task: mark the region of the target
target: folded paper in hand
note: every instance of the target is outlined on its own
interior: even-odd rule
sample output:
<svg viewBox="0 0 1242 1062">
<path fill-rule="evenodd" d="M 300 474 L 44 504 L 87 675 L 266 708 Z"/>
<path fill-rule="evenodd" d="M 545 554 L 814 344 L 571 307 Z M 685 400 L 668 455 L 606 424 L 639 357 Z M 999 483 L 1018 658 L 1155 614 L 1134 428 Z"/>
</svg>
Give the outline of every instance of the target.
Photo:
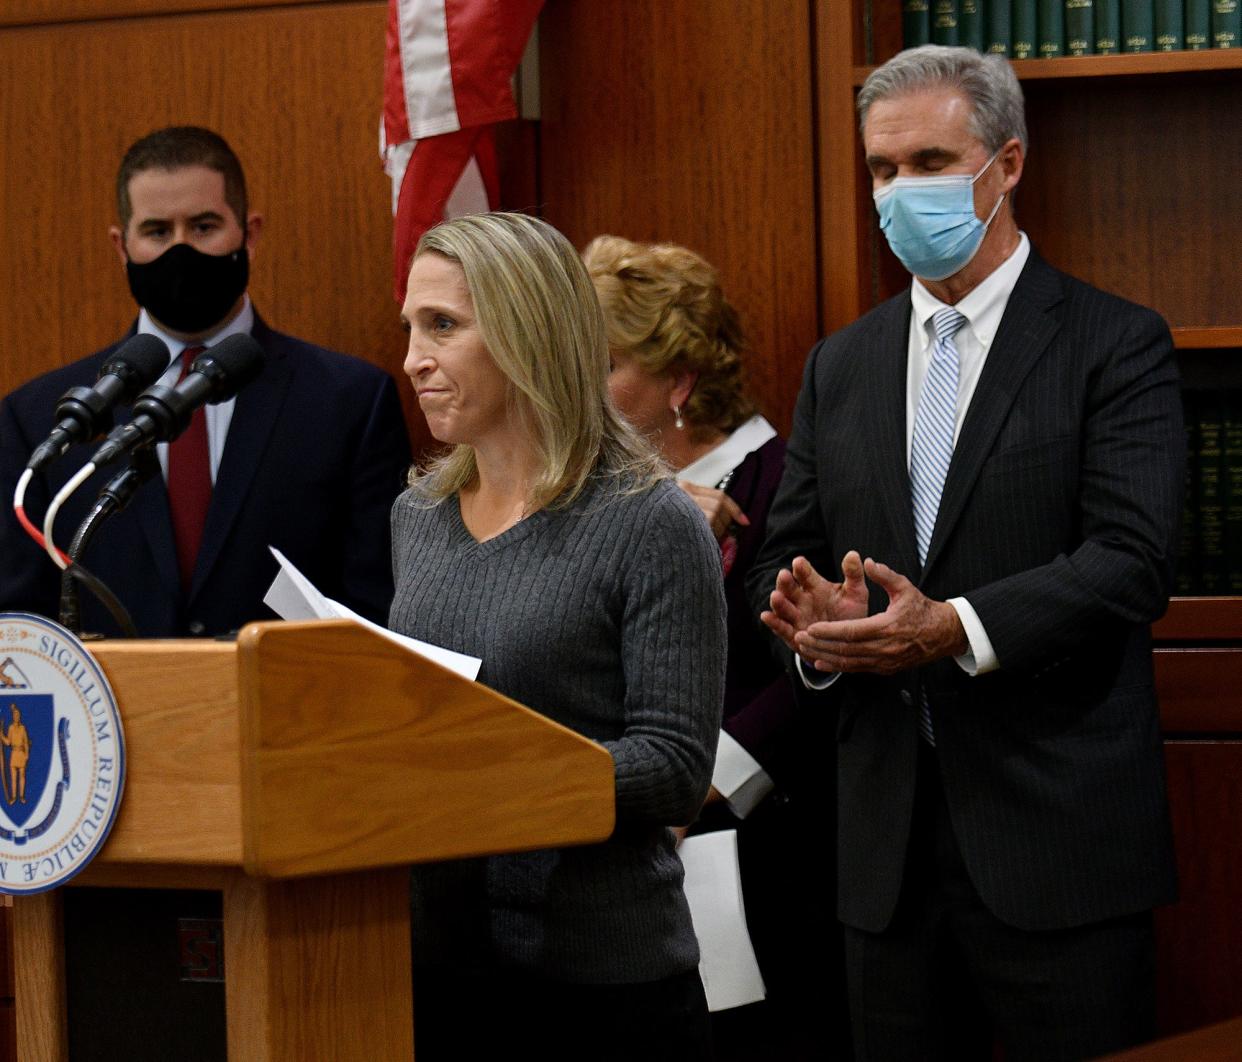
<svg viewBox="0 0 1242 1062">
<path fill-rule="evenodd" d="M 481 664 L 480 659 L 446 649 L 399 634 L 362 617 L 346 606 L 323 595 L 277 548 L 268 546 L 281 567 L 264 598 L 264 603 L 284 620 L 337 619 L 352 620 L 414 653 L 430 660 L 472 681 L 476 680 Z"/>
</svg>

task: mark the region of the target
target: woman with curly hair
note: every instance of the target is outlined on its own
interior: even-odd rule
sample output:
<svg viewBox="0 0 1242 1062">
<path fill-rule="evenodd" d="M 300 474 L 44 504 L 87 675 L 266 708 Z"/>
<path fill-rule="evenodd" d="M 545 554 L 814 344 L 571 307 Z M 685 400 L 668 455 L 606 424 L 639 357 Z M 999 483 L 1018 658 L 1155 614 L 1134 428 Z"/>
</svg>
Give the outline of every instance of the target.
<svg viewBox="0 0 1242 1062">
<path fill-rule="evenodd" d="M 694 251 L 672 244 L 641 244 L 614 236 L 599 236 L 582 254 L 604 311 L 612 369 L 608 387 L 619 409 L 659 450 L 685 492 L 699 505 L 720 545 L 728 616 L 728 650 L 724 710 L 712 788 L 695 830 L 737 828 L 747 917 L 768 991 L 767 1002 L 713 1016 L 717 1058 L 823 1057 L 824 963 L 812 955 L 806 941 L 819 928 L 828 942 L 837 935 L 818 871 L 797 864 L 809 841 L 805 830 L 822 830 L 823 821 L 808 810 L 819 803 L 800 789 L 823 772 L 822 762 L 808 769 L 792 687 L 746 599 L 745 579 L 765 533 L 768 512 L 783 470 L 785 443 L 757 411 L 744 386 L 747 344 L 736 312 L 722 291 L 716 270 Z"/>
</svg>

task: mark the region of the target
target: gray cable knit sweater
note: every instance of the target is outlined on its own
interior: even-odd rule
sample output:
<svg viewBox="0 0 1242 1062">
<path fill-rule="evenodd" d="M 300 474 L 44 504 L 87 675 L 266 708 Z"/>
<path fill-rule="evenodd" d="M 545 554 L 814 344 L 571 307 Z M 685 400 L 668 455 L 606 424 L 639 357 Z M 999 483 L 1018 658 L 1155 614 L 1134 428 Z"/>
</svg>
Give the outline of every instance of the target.
<svg viewBox="0 0 1242 1062">
<path fill-rule="evenodd" d="M 617 829 L 606 843 L 509 855 L 415 869 L 413 895 L 415 963 L 467 967 L 495 963 L 536 969 L 545 975 L 579 983 L 638 983 L 681 973 L 697 965 L 698 949 L 682 888 L 683 871 L 667 827 L 692 820 L 709 785 L 721 712 L 725 650 L 724 608 L 719 550 L 697 508 L 671 480 L 637 494 L 619 496 L 596 477 L 568 509 L 538 512 L 493 539 L 478 544 L 462 522 L 456 496 L 430 508 L 410 490 L 396 500 L 392 518 L 395 591 L 390 620 L 391 629 L 483 658 L 479 681 L 603 744 L 615 762 Z"/>
</svg>

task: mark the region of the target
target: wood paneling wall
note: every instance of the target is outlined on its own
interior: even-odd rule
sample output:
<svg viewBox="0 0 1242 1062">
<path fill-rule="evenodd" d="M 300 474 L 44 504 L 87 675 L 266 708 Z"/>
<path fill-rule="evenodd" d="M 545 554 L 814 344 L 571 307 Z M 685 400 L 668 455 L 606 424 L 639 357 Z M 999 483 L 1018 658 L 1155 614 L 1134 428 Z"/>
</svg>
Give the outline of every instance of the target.
<svg viewBox="0 0 1242 1062">
<path fill-rule="evenodd" d="M 48 368 L 87 354 L 119 336 L 136 312 L 107 233 L 115 214 L 113 184 L 117 165 L 127 145 L 153 128 L 176 123 L 202 124 L 220 131 L 237 151 L 246 170 L 252 204 L 267 217 L 252 274 L 251 292 L 259 312 L 276 328 L 361 356 L 400 376 L 405 340 L 391 294 L 390 186 L 377 153 L 386 5 L 383 0 L 281 4 L 258 0 L 239 10 L 239 0 L 66 0 L 56 3 L 11 0 L 5 5 L 7 28 L 0 27 L 0 258 L 0 394 Z M 415 406 L 407 386 L 407 410 Z"/>
<path fill-rule="evenodd" d="M 540 22 L 541 129 L 540 172 L 543 214 L 579 247 L 604 231 L 638 240 L 673 240 L 699 251 L 720 269 L 725 290 L 739 310 L 755 350 L 751 377 L 755 395 L 781 431 L 787 431 L 806 353 L 818 334 L 812 49 L 809 2 L 771 3 L 764 0 L 625 0 L 624 4 L 589 0 L 548 0 Z"/>
</svg>

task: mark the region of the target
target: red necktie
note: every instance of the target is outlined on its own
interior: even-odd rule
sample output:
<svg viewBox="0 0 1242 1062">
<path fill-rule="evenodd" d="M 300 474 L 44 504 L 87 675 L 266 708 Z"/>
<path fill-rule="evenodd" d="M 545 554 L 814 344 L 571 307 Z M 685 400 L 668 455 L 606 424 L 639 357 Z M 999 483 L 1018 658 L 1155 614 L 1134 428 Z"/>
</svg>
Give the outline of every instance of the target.
<svg viewBox="0 0 1242 1062">
<path fill-rule="evenodd" d="M 189 589 L 202 537 L 212 492 L 208 439 L 205 410 L 201 406 L 194 413 L 187 429 L 168 446 L 168 492 L 172 525 L 183 588 Z M 184 378 L 195 357 L 205 349 L 200 345 L 183 350 L 180 379 Z"/>
</svg>

